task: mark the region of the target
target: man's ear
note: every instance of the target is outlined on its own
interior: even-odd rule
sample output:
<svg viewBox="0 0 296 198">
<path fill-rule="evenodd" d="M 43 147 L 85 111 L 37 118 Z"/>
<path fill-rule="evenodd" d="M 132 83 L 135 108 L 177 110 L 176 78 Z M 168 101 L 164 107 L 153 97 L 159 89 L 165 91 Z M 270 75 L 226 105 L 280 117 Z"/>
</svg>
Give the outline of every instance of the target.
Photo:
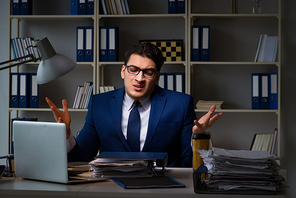
<svg viewBox="0 0 296 198">
<path fill-rule="evenodd" d="M 124 79 L 124 75 L 125 69 L 126 68 L 125 65 L 122 65 L 121 74 L 121 78 Z"/>
<path fill-rule="evenodd" d="M 162 72 L 160 72 L 156 74 L 156 80 L 155 85 L 157 85 L 159 81 L 161 73 Z"/>
</svg>

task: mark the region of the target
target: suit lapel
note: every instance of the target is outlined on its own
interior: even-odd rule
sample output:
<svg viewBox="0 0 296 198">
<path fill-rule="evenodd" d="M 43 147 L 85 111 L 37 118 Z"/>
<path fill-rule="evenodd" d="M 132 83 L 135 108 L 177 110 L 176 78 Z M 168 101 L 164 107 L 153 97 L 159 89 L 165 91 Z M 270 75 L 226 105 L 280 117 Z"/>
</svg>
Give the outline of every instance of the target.
<svg viewBox="0 0 296 198">
<path fill-rule="evenodd" d="M 131 151 L 129 146 L 122 132 L 121 127 L 121 121 L 122 107 L 123 97 L 125 92 L 124 91 L 124 87 L 120 89 L 113 95 L 113 99 L 110 100 L 111 112 L 112 117 L 114 125 L 116 132 L 118 135 L 123 144 L 124 144 L 129 151 Z"/>
<path fill-rule="evenodd" d="M 146 150 L 151 142 L 155 133 L 156 129 L 163 112 L 166 102 L 166 97 L 164 97 L 165 93 L 164 90 L 157 86 L 156 85 L 154 93 L 152 94 L 151 103 L 151 108 L 148 126 L 148 129 L 146 138 L 144 146 L 142 150 L 142 151 L 146 151 Z"/>
</svg>

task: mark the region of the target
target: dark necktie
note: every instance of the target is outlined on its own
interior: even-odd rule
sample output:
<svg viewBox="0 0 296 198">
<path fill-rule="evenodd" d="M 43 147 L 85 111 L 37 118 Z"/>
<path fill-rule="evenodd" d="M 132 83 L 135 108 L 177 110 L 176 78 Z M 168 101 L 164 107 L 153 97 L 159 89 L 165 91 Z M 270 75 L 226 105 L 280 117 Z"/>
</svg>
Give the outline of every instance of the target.
<svg viewBox="0 0 296 198">
<path fill-rule="evenodd" d="M 138 107 L 140 104 L 140 102 L 135 100 L 133 108 L 130 113 L 128 121 L 127 132 L 127 140 L 130 147 L 133 152 L 139 152 L 140 150 L 140 117 L 138 109 Z"/>
</svg>

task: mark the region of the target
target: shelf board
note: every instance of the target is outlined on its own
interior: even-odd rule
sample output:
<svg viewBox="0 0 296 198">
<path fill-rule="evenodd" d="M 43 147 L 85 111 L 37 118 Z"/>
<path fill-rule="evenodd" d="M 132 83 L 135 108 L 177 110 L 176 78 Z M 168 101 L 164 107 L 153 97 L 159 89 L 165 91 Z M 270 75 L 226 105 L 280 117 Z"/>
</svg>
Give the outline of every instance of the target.
<svg viewBox="0 0 296 198">
<path fill-rule="evenodd" d="M 180 17 L 184 18 L 187 16 L 184 14 L 129 14 L 123 15 L 125 14 L 115 15 L 110 14 L 104 15 L 106 14 L 101 14 L 97 16 L 100 18 L 176 18 Z"/>
<path fill-rule="evenodd" d="M 193 13 L 189 15 L 191 16 L 189 17 L 195 17 L 193 18 L 202 17 L 206 17 L 210 18 L 214 17 L 223 18 L 279 18 L 279 14 L 248 14 L 203 14 L 197 13 Z"/>
<path fill-rule="evenodd" d="M 51 112 L 51 109 L 49 108 L 9 108 L 9 111 L 27 111 L 42 112 Z M 87 109 L 77 109 L 69 108 L 68 111 L 71 112 L 86 112 L 89 110 Z M 60 111 L 63 111 L 63 108 L 59 108 Z"/>
<path fill-rule="evenodd" d="M 279 64 L 279 62 L 239 62 L 223 61 L 193 61 L 195 62 L 190 62 L 190 65 L 194 66 L 195 65 L 252 65 L 256 66 L 261 65 L 274 65 L 278 66 Z"/>
<path fill-rule="evenodd" d="M 93 15 L 10 15 L 9 18 L 11 19 L 28 20 L 78 20 L 93 19 L 96 17 Z"/>
<path fill-rule="evenodd" d="M 276 113 L 277 115 L 278 111 L 279 110 L 263 109 L 216 109 L 215 112 L 233 113 Z M 195 113 L 200 112 L 205 113 L 203 112 L 208 112 L 208 110 L 204 109 L 195 109 Z"/>
</svg>

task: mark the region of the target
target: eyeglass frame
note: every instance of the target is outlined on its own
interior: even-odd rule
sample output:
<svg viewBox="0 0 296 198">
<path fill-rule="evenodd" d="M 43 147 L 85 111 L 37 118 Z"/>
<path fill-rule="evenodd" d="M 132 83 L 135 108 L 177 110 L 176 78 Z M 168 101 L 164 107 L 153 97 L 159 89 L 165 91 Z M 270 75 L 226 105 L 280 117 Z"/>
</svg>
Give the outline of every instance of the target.
<svg viewBox="0 0 296 198">
<path fill-rule="evenodd" d="M 148 69 L 150 68 L 146 69 L 141 69 L 138 67 L 134 65 L 124 65 L 126 68 L 128 73 L 133 75 L 137 75 L 142 71 L 144 77 L 147 78 L 151 79 L 155 77 L 155 76 L 160 72 L 155 70 L 156 69 Z M 145 75 L 146 72 L 144 72 L 148 70 L 150 70 L 150 71 L 154 70 L 154 72 L 155 72 L 153 76 L 152 77 L 146 76 Z M 139 70 L 137 73 L 130 73 L 129 71 L 129 67 L 133 67 Z"/>
</svg>

